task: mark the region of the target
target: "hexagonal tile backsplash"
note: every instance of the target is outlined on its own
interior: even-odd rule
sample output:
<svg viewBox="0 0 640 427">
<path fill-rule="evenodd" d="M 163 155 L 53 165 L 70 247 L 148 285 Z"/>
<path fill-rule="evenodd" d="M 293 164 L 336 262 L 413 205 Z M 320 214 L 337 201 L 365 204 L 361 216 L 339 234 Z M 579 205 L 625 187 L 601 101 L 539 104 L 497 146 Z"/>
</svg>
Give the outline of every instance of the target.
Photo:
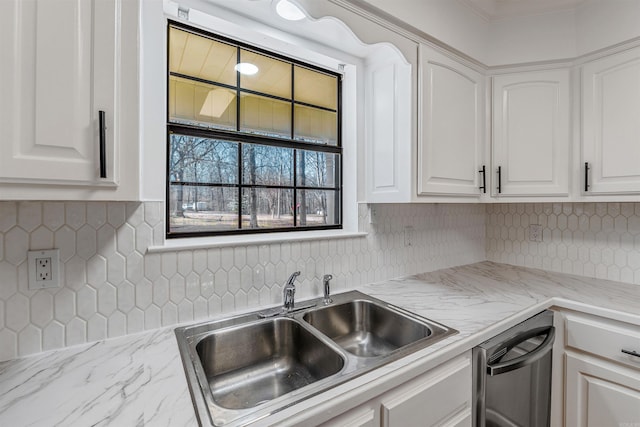
<svg viewBox="0 0 640 427">
<path fill-rule="evenodd" d="M 487 205 L 487 260 L 597 278 L 640 284 L 640 203 L 538 203 L 534 204 L 499 204 Z M 542 225 L 543 234 L 541 242 L 529 241 L 529 227 L 532 223 Z"/>
<path fill-rule="evenodd" d="M 297 295 L 302 299 L 321 294 L 321 276 L 328 272 L 334 276 L 333 287 L 337 292 L 362 284 L 399 276 L 485 260 L 485 207 L 481 205 L 377 205 L 376 224 L 369 224 L 367 206 L 362 204 L 359 209 L 360 230 L 368 233 L 366 237 L 361 237 L 148 253 L 147 247 L 162 245 L 164 238 L 163 204 L 158 202 L 132 203 L 112 202 L 0 202 L 0 361 L 48 350 L 205 318 L 234 311 L 281 303 L 282 283 L 292 271 L 302 271 Z M 28 289 L 27 250 L 60 248 L 62 288 L 33 291 Z"/>
</svg>

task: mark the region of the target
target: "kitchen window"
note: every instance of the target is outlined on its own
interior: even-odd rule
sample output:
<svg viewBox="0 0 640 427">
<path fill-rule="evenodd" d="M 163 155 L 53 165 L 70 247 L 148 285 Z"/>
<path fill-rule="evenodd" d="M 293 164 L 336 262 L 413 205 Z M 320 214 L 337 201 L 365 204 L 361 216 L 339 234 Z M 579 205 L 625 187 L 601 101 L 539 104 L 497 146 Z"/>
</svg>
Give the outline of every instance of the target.
<svg viewBox="0 0 640 427">
<path fill-rule="evenodd" d="M 178 237 L 330 229 L 342 229 L 342 201 L 341 84 L 339 74 L 271 52 L 173 22 L 168 31 L 167 180 L 167 237 Z"/>
</svg>

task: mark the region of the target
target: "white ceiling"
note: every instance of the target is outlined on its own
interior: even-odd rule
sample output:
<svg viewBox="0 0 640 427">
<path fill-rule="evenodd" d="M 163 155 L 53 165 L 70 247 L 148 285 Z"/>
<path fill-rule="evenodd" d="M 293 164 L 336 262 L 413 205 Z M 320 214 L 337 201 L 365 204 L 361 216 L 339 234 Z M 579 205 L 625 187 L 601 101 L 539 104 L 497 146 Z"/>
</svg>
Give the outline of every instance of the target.
<svg viewBox="0 0 640 427">
<path fill-rule="evenodd" d="M 566 10 L 574 9 L 587 0 L 459 0 L 470 6 L 485 17 L 489 19 L 501 18 L 509 16 L 537 14 L 538 13 L 556 12 Z"/>
</svg>

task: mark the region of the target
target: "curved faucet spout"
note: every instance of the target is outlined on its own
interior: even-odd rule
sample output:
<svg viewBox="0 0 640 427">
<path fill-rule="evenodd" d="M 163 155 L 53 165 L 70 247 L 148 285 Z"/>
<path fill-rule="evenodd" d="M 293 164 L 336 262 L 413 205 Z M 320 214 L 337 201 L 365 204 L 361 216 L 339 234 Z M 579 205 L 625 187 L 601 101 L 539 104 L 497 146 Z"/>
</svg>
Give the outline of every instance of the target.
<svg viewBox="0 0 640 427">
<path fill-rule="evenodd" d="M 292 274 L 287 281 L 283 289 L 283 309 L 288 312 L 294 308 L 295 302 L 295 292 L 296 288 L 294 283 L 296 279 L 300 274 L 300 270 Z"/>
</svg>

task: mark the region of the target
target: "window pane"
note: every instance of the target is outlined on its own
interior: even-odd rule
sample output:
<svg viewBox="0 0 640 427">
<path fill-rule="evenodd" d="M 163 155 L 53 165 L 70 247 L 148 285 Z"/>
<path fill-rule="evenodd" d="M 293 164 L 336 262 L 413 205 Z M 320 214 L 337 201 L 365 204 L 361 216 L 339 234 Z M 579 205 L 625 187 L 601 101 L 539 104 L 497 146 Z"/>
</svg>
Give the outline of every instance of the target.
<svg viewBox="0 0 640 427">
<path fill-rule="evenodd" d="M 240 84 L 241 88 L 259 92 L 284 98 L 291 99 L 291 64 L 256 53 L 244 50 L 241 50 L 241 57 L 240 62 L 252 64 L 256 66 L 258 70 L 254 75 L 240 73 Z"/>
<path fill-rule="evenodd" d="M 290 103 L 259 96 L 242 93 L 241 96 L 241 131 L 251 133 L 259 134 L 273 137 L 290 138 L 291 134 L 291 105 Z"/>
<path fill-rule="evenodd" d="M 176 134 L 172 134 L 170 138 L 170 150 L 169 181 L 174 182 L 190 182 L 224 184 L 238 184 L 238 144 L 233 142 Z"/>
<path fill-rule="evenodd" d="M 170 233 L 218 231 L 238 229 L 238 189 L 225 187 L 200 187 L 176 185 L 170 185 L 169 211 Z"/>
<path fill-rule="evenodd" d="M 297 190 L 298 209 L 297 210 L 298 226 L 320 226 L 335 225 L 340 223 L 339 207 L 339 192 L 331 190 Z"/>
<path fill-rule="evenodd" d="M 295 100 L 310 104 L 335 110 L 337 110 L 337 86 L 338 82 L 337 77 L 328 75 L 295 65 L 294 76 Z"/>
<path fill-rule="evenodd" d="M 340 166 L 339 161 L 339 155 L 331 153 L 326 153 L 310 151 L 298 150 L 297 167 L 298 167 L 297 182 L 297 186 L 337 188 L 339 185 L 337 174 Z"/>
<path fill-rule="evenodd" d="M 232 130 L 236 130 L 236 92 L 231 90 L 186 79 L 171 76 L 169 82 L 169 115 L 172 122 L 181 123 Z"/>
<path fill-rule="evenodd" d="M 237 62 L 237 48 L 232 46 L 175 28 L 170 28 L 170 46 L 169 63 L 170 71 L 211 81 L 236 86 L 236 75 L 235 66 Z"/>
<path fill-rule="evenodd" d="M 242 228 L 274 228 L 293 227 L 293 190 L 286 189 L 244 188 L 242 192 Z"/>
<path fill-rule="evenodd" d="M 293 186 L 293 149 L 266 146 L 255 144 L 243 144 L 243 183 L 251 185 L 268 185 L 289 186 Z"/>
<path fill-rule="evenodd" d="M 295 134 L 294 139 L 302 141 L 334 146 L 337 145 L 337 113 L 299 105 L 295 105 Z"/>
</svg>

